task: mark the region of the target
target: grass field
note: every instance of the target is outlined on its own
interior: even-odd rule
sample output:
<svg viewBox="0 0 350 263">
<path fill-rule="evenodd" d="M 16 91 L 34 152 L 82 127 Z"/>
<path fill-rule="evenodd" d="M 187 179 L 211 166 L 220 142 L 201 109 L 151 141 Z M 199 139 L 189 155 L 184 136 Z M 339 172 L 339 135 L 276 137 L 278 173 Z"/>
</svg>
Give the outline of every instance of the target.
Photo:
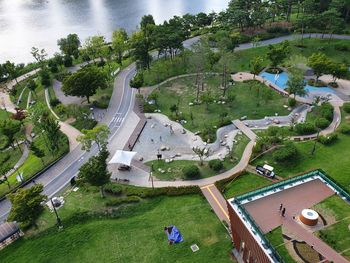
<svg viewBox="0 0 350 263">
<path fill-rule="evenodd" d="M 50 153 L 46 146 L 45 140 L 44 140 L 43 136 L 39 137 L 35 140 L 35 145 L 41 149 L 45 152 L 45 156 L 41 160 L 30 152 L 29 156 L 23 164 L 18 168 L 18 172 L 23 174 L 24 179 L 27 180 L 51 163 L 56 160 L 69 151 L 69 146 L 67 137 L 61 133 L 61 137 L 59 138 L 60 142 L 59 150 L 54 154 Z M 17 171 L 11 175 L 10 175 L 8 179 L 12 187 L 16 186 L 19 184 L 16 180 Z M 8 193 L 9 190 L 6 184 L 0 184 L 0 196 L 3 196 Z"/>
<path fill-rule="evenodd" d="M 290 255 L 286 247 L 285 247 L 282 235 L 282 229 L 280 226 L 269 233 L 265 235 L 272 245 L 277 251 L 285 261 L 287 263 L 294 263 L 296 262 Z"/>
<path fill-rule="evenodd" d="M 246 172 L 235 179 L 230 183 L 226 185 L 224 190 L 224 194 L 227 199 L 231 198 L 252 190 L 262 187 L 271 183 L 269 180 L 261 176 Z"/>
<path fill-rule="evenodd" d="M 289 111 L 283 107 L 287 102 L 285 98 L 258 82 L 237 83 L 227 89 L 227 94 L 233 94 L 236 99 L 232 102 L 226 102 L 226 104 L 211 103 L 208 106 L 203 103 L 199 105 L 189 106 L 189 103 L 194 102 L 196 98 L 195 77 L 187 77 L 169 82 L 161 86 L 161 87 L 153 92 L 158 95 L 157 104 L 162 113 L 174 120 L 179 119 L 188 120 L 184 127 L 194 132 L 201 131 L 204 138 L 208 133 L 211 140 L 215 138 L 216 127 L 220 127 L 231 123 L 229 122 L 247 115 L 247 119 L 260 119 L 266 116 L 274 116 L 276 112 L 280 115 L 288 115 Z M 218 101 L 223 93 L 220 87 L 220 76 L 207 76 L 205 80 L 205 91 L 210 92 L 214 100 Z M 170 111 L 170 107 L 175 104 L 178 105 L 178 115 Z M 269 93 L 270 99 L 264 102 L 263 95 Z M 191 115 L 194 117 L 192 122 Z"/>
<path fill-rule="evenodd" d="M 344 250 L 343 256 L 347 257 L 350 261 L 350 205 L 337 196 L 333 196 L 328 198 L 314 207 L 316 211 L 320 212 L 324 216 L 330 216 L 335 219 L 335 223 L 317 232 L 317 235 L 323 240 L 337 251 L 342 253 Z"/>
<path fill-rule="evenodd" d="M 52 228 L 45 232 L 29 237 L 25 237 L 6 248 L 0 251 L 1 262 L 27 262 L 35 256 L 35 262 L 147 262 L 210 262 L 214 257 L 216 262 L 231 262 L 228 255 L 231 247 L 230 237 L 210 209 L 210 207 L 204 199 L 198 195 L 194 195 L 175 197 L 161 197 L 145 200 L 138 204 L 124 207 L 120 209 L 120 217 L 113 219 L 104 218 L 87 220 L 81 223 L 76 222 L 67 226 L 67 218 L 75 213 L 96 208 L 101 210 L 102 200 L 98 197 L 98 192 L 81 194 L 81 190 L 66 197 L 66 205 L 58 211 L 66 227 L 60 231 Z M 180 230 L 184 238 L 184 242 L 169 247 L 163 227 L 172 224 L 176 225 Z M 45 212 L 43 219 L 52 219 L 45 222 L 51 226 L 54 219 L 53 213 Z M 193 244 L 197 244 L 201 249 L 194 254 L 189 247 Z M 38 225 L 42 228 L 42 222 Z"/>
<path fill-rule="evenodd" d="M 249 141 L 249 138 L 244 135 L 240 135 L 235 138 L 237 142 L 234 147 L 233 153 L 234 159 L 225 158 L 223 162 L 223 169 L 217 172 L 210 168 L 208 162 L 203 162 L 203 165 L 201 166 L 199 161 L 185 160 L 176 160 L 170 163 L 165 163 L 165 160 L 157 161 L 157 160 L 146 163 L 150 168 L 153 164 L 153 171 L 154 169 L 153 175 L 157 177 L 158 179 L 163 180 L 173 180 L 181 178 L 181 179 L 185 179 L 182 170 L 185 166 L 196 165 L 200 170 L 201 176 L 195 179 L 210 177 L 226 171 L 234 167 L 239 161 L 243 153 L 245 148 Z M 158 169 L 165 170 L 165 173 L 161 173 Z"/>
<path fill-rule="evenodd" d="M 298 47 L 301 43 L 299 38 L 299 40 L 290 41 L 291 45 L 291 53 L 288 57 L 290 58 L 285 61 L 285 66 L 293 66 L 297 60 L 298 62 L 303 61 L 304 63 L 312 53 L 323 52 L 333 60 L 338 62 L 342 62 L 348 65 L 350 64 L 349 51 L 341 51 L 336 49 L 337 45 L 343 45 L 350 48 L 350 41 L 346 40 L 329 39 L 308 39 L 306 33 L 303 44 L 304 48 Z M 145 82 L 145 86 L 149 86 L 154 85 L 171 77 L 182 74 L 195 72 L 195 69 L 189 65 L 188 61 L 192 61 L 192 55 L 190 54 L 184 57 L 178 57 L 172 60 L 168 59 L 168 60 L 163 59 L 158 61 L 153 62 L 150 71 L 146 71 L 144 76 Z M 261 56 L 264 58 L 263 67 L 269 66 L 270 61 L 265 57 L 268 50 L 267 46 L 258 47 L 235 52 L 228 55 L 228 72 L 250 71 L 250 60 L 257 56 Z M 222 72 L 222 66 L 218 63 L 213 66 L 213 70 L 206 67 L 206 71 L 211 71 Z"/>
</svg>

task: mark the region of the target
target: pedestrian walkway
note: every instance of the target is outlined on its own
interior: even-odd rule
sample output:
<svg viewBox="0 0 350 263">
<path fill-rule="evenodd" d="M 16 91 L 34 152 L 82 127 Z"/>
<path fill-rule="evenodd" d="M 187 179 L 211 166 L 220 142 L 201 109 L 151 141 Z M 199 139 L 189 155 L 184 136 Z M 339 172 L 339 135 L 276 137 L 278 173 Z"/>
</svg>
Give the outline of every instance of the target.
<svg viewBox="0 0 350 263">
<path fill-rule="evenodd" d="M 229 220 L 228 210 L 225 198 L 222 195 L 219 191 L 214 184 L 204 186 L 200 188 L 203 194 L 209 203 L 213 210 L 220 220 L 222 222 L 226 222 L 229 226 L 230 218 Z"/>
<path fill-rule="evenodd" d="M 236 127 L 244 133 L 250 140 L 255 141 L 257 137 L 257 135 L 241 121 L 239 120 L 234 120 L 233 123 Z"/>
<path fill-rule="evenodd" d="M 318 238 L 311 232 L 302 227 L 302 226 L 290 217 L 283 219 L 283 226 L 289 231 L 293 233 L 299 238 L 304 241 L 329 261 L 331 262 L 338 263 L 348 263 L 348 260 L 347 260 L 321 240 Z"/>
</svg>

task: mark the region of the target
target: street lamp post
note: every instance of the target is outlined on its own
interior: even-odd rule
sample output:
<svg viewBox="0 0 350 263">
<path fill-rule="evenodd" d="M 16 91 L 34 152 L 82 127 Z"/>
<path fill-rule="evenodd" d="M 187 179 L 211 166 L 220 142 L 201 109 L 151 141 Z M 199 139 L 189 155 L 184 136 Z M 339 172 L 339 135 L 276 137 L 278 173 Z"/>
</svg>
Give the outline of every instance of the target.
<svg viewBox="0 0 350 263">
<path fill-rule="evenodd" d="M 52 198 L 50 198 L 51 204 L 53 208 L 56 218 L 57 224 L 59 229 L 63 228 L 63 227 L 60 217 L 59 217 L 55 206 L 52 200 Z"/>
</svg>

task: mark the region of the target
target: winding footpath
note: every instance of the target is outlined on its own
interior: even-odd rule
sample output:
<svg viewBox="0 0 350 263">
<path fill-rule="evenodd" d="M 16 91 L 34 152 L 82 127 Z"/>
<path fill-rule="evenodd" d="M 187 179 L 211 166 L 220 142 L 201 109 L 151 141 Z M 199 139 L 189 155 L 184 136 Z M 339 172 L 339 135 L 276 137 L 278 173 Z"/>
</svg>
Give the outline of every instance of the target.
<svg viewBox="0 0 350 263">
<path fill-rule="evenodd" d="M 115 80 L 113 92 L 108 109 L 101 122 L 108 125 L 111 131 L 109 138 L 109 149 L 112 155 L 118 149 L 122 149 L 130 136 L 141 119 L 132 111 L 135 99 L 135 91 L 129 87 L 129 82 L 136 73 L 136 64 L 134 63 L 118 73 Z M 53 196 L 68 184 L 71 179 L 76 176 L 81 165 L 85 163 L 89 158 L 97 154 L 98 150 L 96 145 L 93 145 L 92 149 L 88 152 L 83 151 L 77 146 L 58 162 L 51 167 L 39 177 L 35 181 L 44 185 L 44 194 L 49 197 Z M 154 182 L 155 187 L 173 186 L 194 185 L 204 186 L 229 177 L 244 170 L 249 161 L 255 141 L 251 139 L 244 151 L 240 162 L 232 169 L 222 174 L 209 178 L 191 181 L 158 181 Z M 260 46 L 279 43 L 288 40 L 293 40 L 300 37 L 300 35 L 292 35 L 268 40 L 260 41 Z M 11 206 L 9 201 L 6 199 L 0 202 L 0 222 L 5 220 L 10 210 Z M 184 48 L 190 48 L 192 44 L 198 42 L 200 36 L 184 41 Z M 249 43 L 240 45 L 236 50 L 242 50 L 252 48 L 253 44 Z M 34 74 L 40 70 L 36 70 L 18 78 L 18 82 Z M 336 39 L 345 39 L 350 40 L 350 36 L 332 35 Z M 311 37 L 317 38 L 321 38 L 321 34 L 311 34 Z M 15 110 L 8 107 L 8 111 Z M 153 52 L 152 56 L 157 56 Z M 149 182 L 149 187 L 151 187 L 151 182 Z M 33 185 L 29 183 L 27 187 Z M 7 102 L 6 97 L 3 101 Z M 308 38 L 309 34 L 304 36 Z M 330 35 L 324 35 L 326 38 Z M 2 93 L 0 97 L 4 97 Z"/>
</svg>

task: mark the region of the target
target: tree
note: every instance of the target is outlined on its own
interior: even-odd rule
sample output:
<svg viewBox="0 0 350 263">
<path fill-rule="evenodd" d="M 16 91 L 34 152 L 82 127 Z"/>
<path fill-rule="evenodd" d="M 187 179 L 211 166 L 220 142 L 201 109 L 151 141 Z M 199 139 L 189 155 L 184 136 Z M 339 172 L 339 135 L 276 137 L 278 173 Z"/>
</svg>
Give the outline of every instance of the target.
<svg viewBox="0 0 350 263">
<path fill-rule="evenodd" d="M 91 148 L 93 143 L 96 143 L 100 152 L 101 152 L 102 149 L 106 147 L 108 138 L 110 131 L 107 125 L 103 125 L 102 124 L 95 126 L 93 129 L 89 130 L 83 129 L 82 131 L 82 135 L 78 136 L 77 139 L 78 142 L 82 143 L 82 150 L 90 151 Z"/>
<path fill-rule="evenodd" d="M 304 96 L 308 93 L 307 92 L 305 89 L 305 85 L 303 76 L 300 74 L 294 74 L 296 73 L 292 74 L 291 75 L 287 82 L 287 85 L 289 93 L 294 95 L 294 100 L 296 96 L 296 95 L 304 97 L 302 96 Z"/>
<path fill-rule="evenodd" d="M 67 56 L 73 56 L 76 58 L 80 57 L 79 56 L 79 48 L 81 45 L 80 39 L 79 38 L 77 34 L 69 34 L 66 38 L 62 38 L 57 41 L 57 43 L 62 53 Z"/>
<path fill-rule="evenodd" d="M 43 123 L 42 122 L 42 127 L 45 132 L 46 137 L 47 139 L 46 143 L 49 150 L 53 155 L 58 149 L 59 147 L 59 143 L 60 131 L 59 133 L 60 127 L 58 121 L 54 119 L 50 116 L 47 117 L 42 119 Z"/>
<path fill-rule="evenodd" d="M 284 41 L 282 44 L 276 45 L 269 45 L 267 55 L 269 59 L 271 61 L 271 65 L 274 69 L 275 68 L 283 62 L 287 57 L 290 52 L 290 46 L 288 41 Z"/>
<path fill-rule="evenodd" d="M 40 49 L 36 47 L 32 47 L 31 52 L 31 53 L 34 58 L 39 64 L 42 68 L 43 69 L 44 69 L 45 63 L 45 61 L 48 55 L 47 54 L 45 50 L 46 49 Z"/>
<path fill-rule="evenodd" d="M 149 69 L 152 58 L 149 53 L 150 47 L 151 47 L 149 39 L 143 31 L 139 31 L 141 32 L 136 32 L 132 35 L 131 40 L 131 46 L 133 49 L 133 55 L 137 63 L 138 68 L 145 69 Z"/>
<path fill-rule="evenodd" d="M 8 197 L 12 204 L 11 210 L 8 217 L 8 221 L 15 221 L 23 223 L 24 225 L 28 225 L 35 224 L 36 220 L 44 209 L 41 203 L 46 200 L 46 196 L 41 194 L 43 190 L 43 185 L 37 184 L 29 188 L 20 188 L 14 193 L 9 194 Z"/>
<path fill-rule="evenodd" d="M 177 117 L 178 115 L 178 105 L 176 104 L 174 104 L 170 106 L 170 110 L 174 115 L 174 112 Z"/>
<path fill-rule="evenodd" d="M 9 119 L 5 120 L 2 120 L 0 123 L 0 129 L 1 133 L 8 137 L 9 142 L 14 149 L 14 142 L 16 139 L 16 134 L 20 132 L 21 128 L 21 122 L 16 120 Z M 21 150 L 20 145 L 17 143 L 18 148 Z"/>
<path fill-rule="evenodd" d="M 6 61 L 2 66 L 5 73 L 10 79 L 14 79 L 17 85 L 19 84 L 17 79 L 18 73 L 18 67 L 15 66 L 15 64 L 10 62 L 11 61 Z"/>
<path fill-rule="evenodd" d="M 63 81 L 62 89 L 66 96 L 67 95 L 82 97 L 86 97 L 89 104 L 90 102 L 89 98 L 95 94 L 97 89 L 104 89 L 108 87 L 108 83 L 106 75 L 98 68 L 95 66 L 88 66 L 81 69 L 67 77 Z"/>
<path fill-rule="evenodd" d="M 41 161 L 44 166 L 44 162 L 43 157 L 45 156 L 45 152 L 39 148 L 33 143 L 30 144 L 30 149 L 35 156 L 39 158 L 40 158 Z"/>
<path fill-rule="evenodd" d="M 332 62 L 329 66 L 329 72 L 332 76 L 333 78 L 333 82 L 336 82 L 337 79 L 346 77 L 348 72 L 348 68 L 344 63 L 340 63 Z"/>
<path fill-rule="evenodd" d="M 27 83 L 27 87 L 30 91 L 34 92 L 35 96 L 36 95 L 36 91 L 35 91 L 37 87 L 37 85 L 35 81 L 34 80 L 30 80 L 28 84 Z"/>
<path fill-rule="evenodd" d="M 205 148 L 201 148 L 197 146 L 198 147 L 193 147 L 192 149 L 195 154 L 199 157 L 200 161 L 200 165 L 203 165 L 203 159 L 209 156 L 209 153 L 210 155 L 209 149 Z"/>
<path fill-rule="evenodd" d="M 207 92 L 203 93 L 201 97 L 202 103 L 203 101 L 206 105 L 206 110 L 208 110 L 209 104 L 213 103 L 214 99 L 212 95 L 208 90 Z"/>
<path fill-rule="evenodd" d="M 108 172 L 107 165 L 106 161 L 109 155 L 109 153 L 106 148 L 107 147 L 103 147 L 98 156 L 91 157 L 79 170 L 79 174 L 78 177 L 90 184 L 94 186 L 100 187 L 101 196 L 102 198 L 104 197 L 104 193 L 103 188 L 105 184 L 109 182 L 111 174 L 112 173 Z"/>
<path fill-rule="evenodd" d="M 112 35 L 112 45 L 113 49 L 117 56 L 117 62 L 121 65 L 122 65 L 123 53 L 127 50 L 128 44 L 127 46 L 128 36 L 125 30 L 126 29 L 120 29 L 115 31 L 114 31 Z"/>
<path fill-rule="evenodd" d="M 257 56 L 253 58 L 252 58 L 250 62 L 250 66 L 251 72 L 252 72 L 254 76 L 253 77 L 255 80 L 255 76 L 262 70 L 263 66 L 263 58 L 261 56 Z"/>
<path fill-rule="evenodd" d="M 7 174 L 11 169 L 11 168 L 8 163 L 7 165 L 1 165 L 0 170 L 0 186 L 2 183 L 6 183 L 9 189 L 11 189 L 11 185 L 8 179 Z"/>
<path fill-rule="evenodd" d="M 134 78 L 130 80 L 129 84 L 131 88 L 134 88 L 138 90 L 138 93 L 140 93 L 140 89 L 143 85 L 144 80 L 143 77 L 143 73 L 144 72 L 140 71 L 134 76 Z"/>
<path fill-rule="evenodd" d="M 313 53 L 308 59 L 308 63 L 307 65 L 311 67 L 313 69 L 316 76 L 316 81 L 317 83 L 319 78 L 322 74 L 327 73 L 328 73 L 330 66 L 331 62 L 330 60 L 325 54 L 321 53 Z"/>
<path fill-rule="evenodd" d="M 93 36 L 87 38 L 84 44 L 84 51 L 89 58 L 94 60 L 94 62 L 96 62 L 95 60 L 96 58 L 100 58 L 101 61 L 103 61 L 104 57 L 108 52 L 109 48 L 106 44 L 105 39 L 103 36 Z"/>
<path fill-rule="evenodd" d="M 22 125 L 23 123 L 23 121 L 26 117 L 26 113 L 24 109 L 19 108 L 15 108 L 16 113 L 14 113 L 11 115 L 11 119 L 16 120 L 21 122 Z"/>
</svg>

